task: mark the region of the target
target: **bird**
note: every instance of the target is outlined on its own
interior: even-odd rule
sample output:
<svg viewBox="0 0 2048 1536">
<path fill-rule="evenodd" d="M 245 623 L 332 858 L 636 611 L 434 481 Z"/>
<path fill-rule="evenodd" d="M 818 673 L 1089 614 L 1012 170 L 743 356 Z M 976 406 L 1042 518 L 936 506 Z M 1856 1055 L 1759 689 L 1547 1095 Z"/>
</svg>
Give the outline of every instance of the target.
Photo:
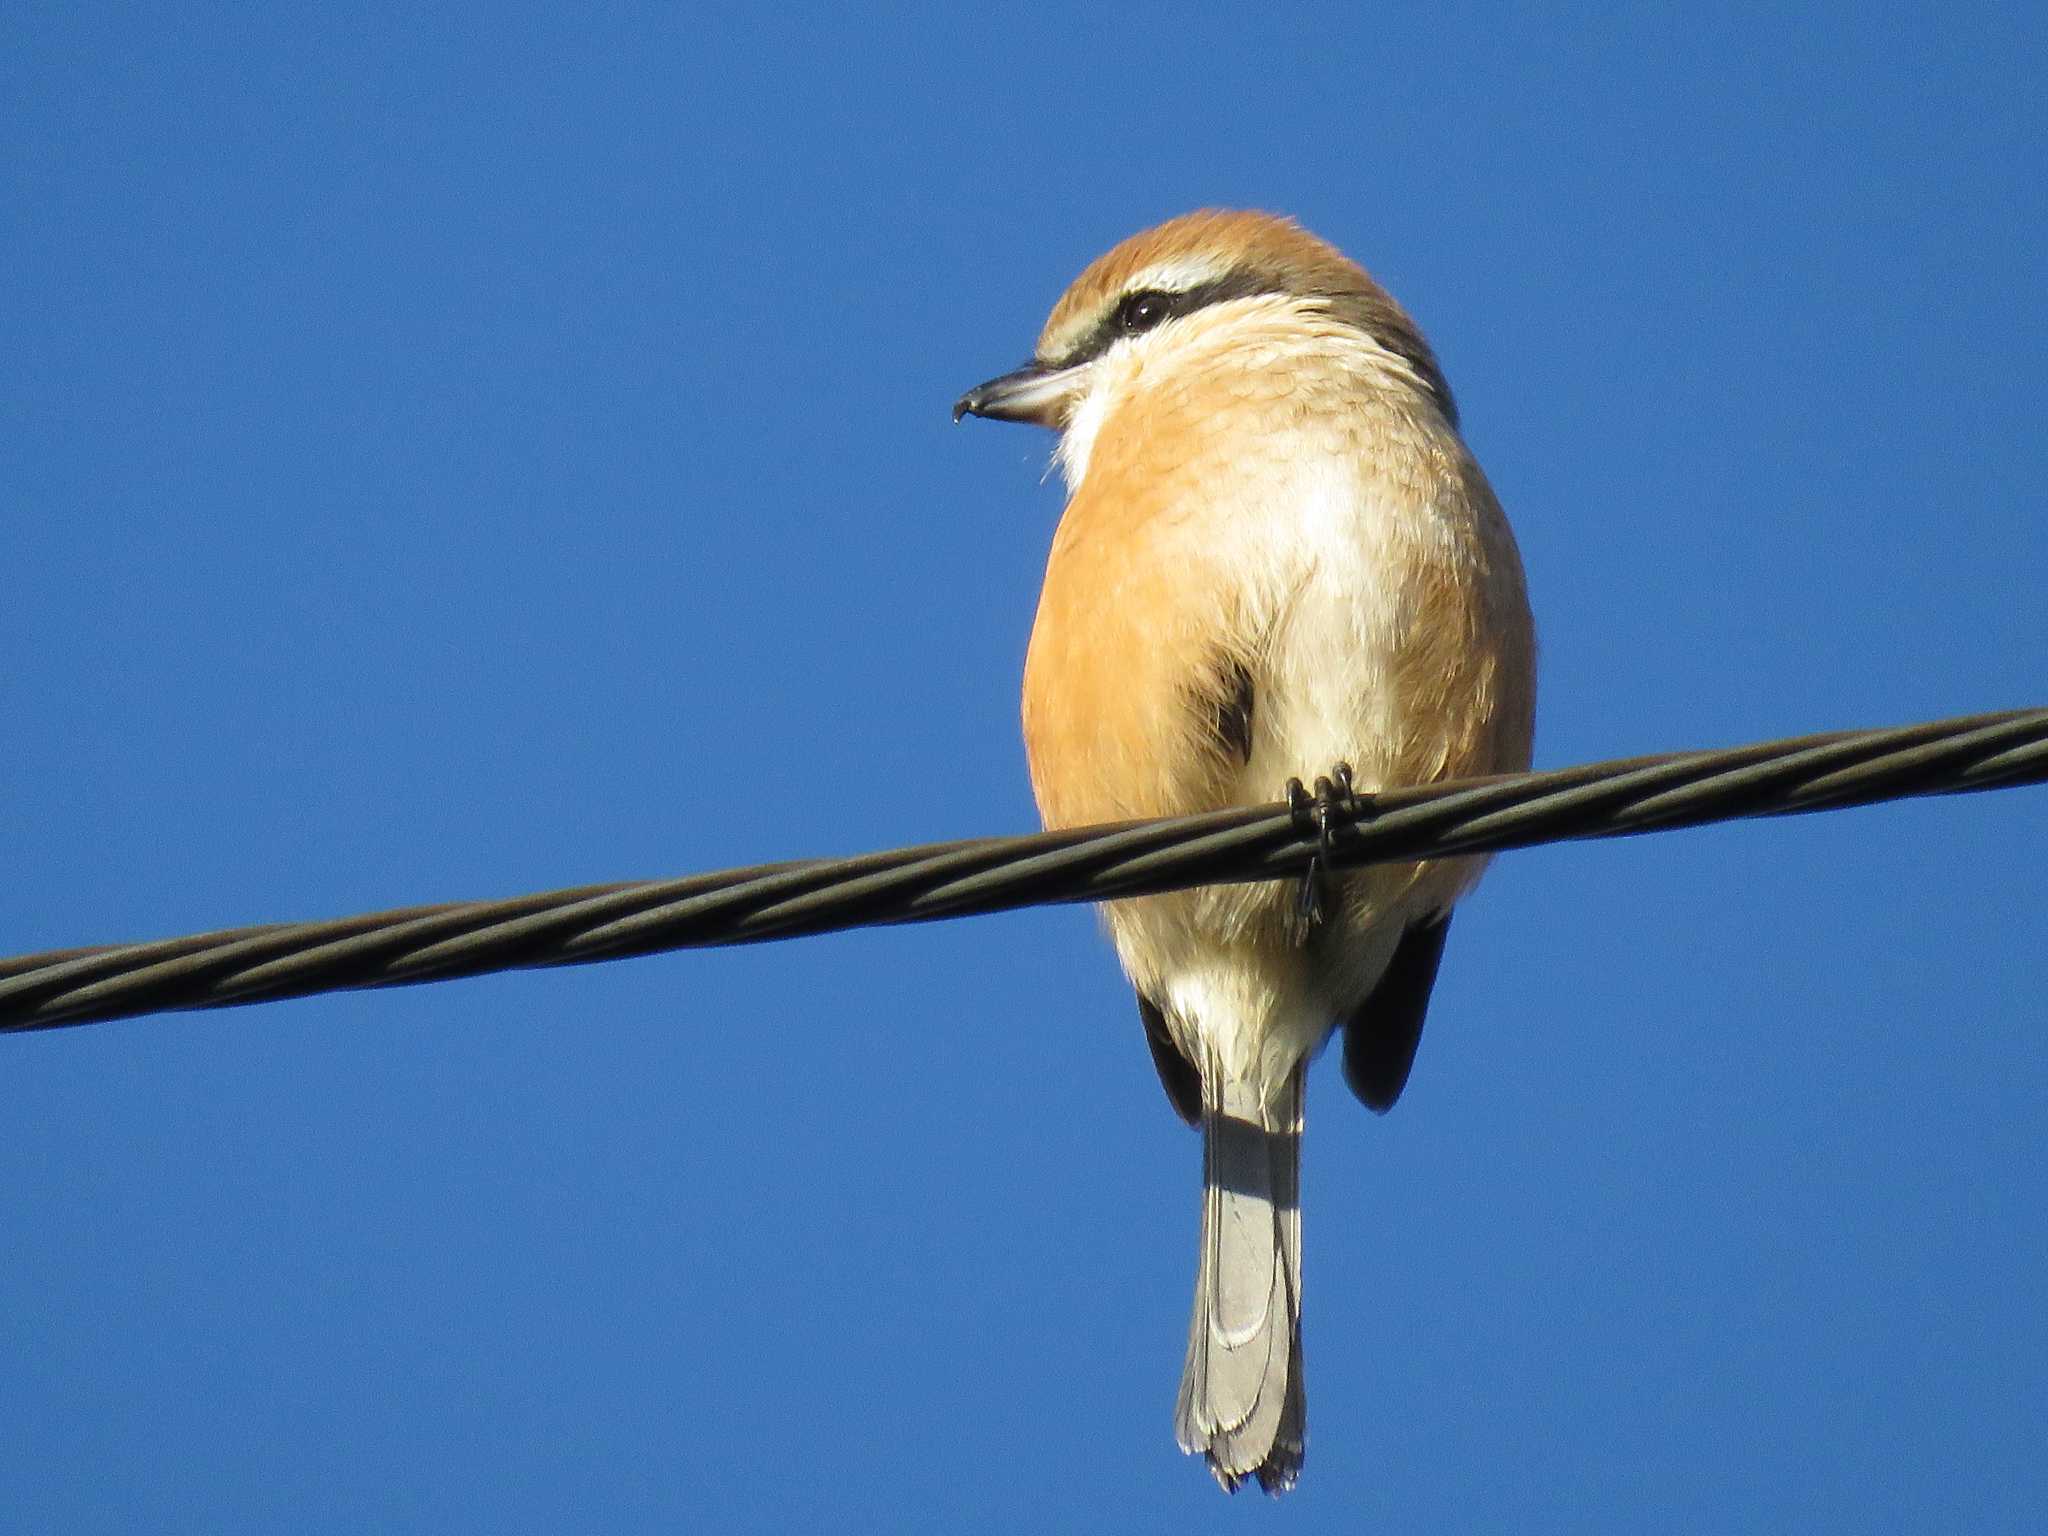
<svg viewBox="0 0 2048 1536">
<path fill-rule="evenodd" d="M 1051 427 L 1069 496 L 1053 537 L 1023 671 L 1022 728 L 1034 798 L 1048 829 L 1288 801 L 1322 823 L 1347 794 L 1527 769 L 1533 743 L 1536 644 L 1521 558 L 1507 518 L 1461 434 L 1458 409 L 1435 354 L 1408 315 L 1362 267 L 1290 218 L 1254 211 L 1204 208 L 1130 237 L 1090 263 L 1053 306 L 1029 362 L 962 395 L 953 414 Z M 1101 908 L 1170 1106 L 1204 1136 L 1198 1279 L 1176 1415 L 1177 1440 L 1231 1493 L 1249 1478 L 1274 1495 L 1296 1484 L 1305 1450 L 1299 1178 L 1306 1068 L 1339 1030 L 1347 1084 L 1373 1112 L 1392 1109 L 1408 1080 L 1455 904 L 1479 880 L 1485 858 L 1464 856 L 1341 870 L 1322 860 L 1304 877 L 1113 900 Z"/>
</svg>

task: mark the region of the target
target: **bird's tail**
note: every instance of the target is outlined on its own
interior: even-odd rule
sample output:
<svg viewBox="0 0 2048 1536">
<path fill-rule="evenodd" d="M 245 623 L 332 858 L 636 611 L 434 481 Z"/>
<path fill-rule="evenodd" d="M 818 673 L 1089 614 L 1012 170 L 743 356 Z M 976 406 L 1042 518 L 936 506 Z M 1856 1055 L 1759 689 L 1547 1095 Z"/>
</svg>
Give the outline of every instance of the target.
<svg viewBox="0 0 2048 1536">
<path fill-rule="evenodd" d="M 1205 1454 L 1216 1478 L 1229 1491 L 1251 1475 L 1271 1494 L 1291 1488 L 1302 1465 L 1305 1407 L 1299 1322 L 1300 1298 L 1299 1165 L 1306 1063 L 1295 1068 L 1274 1107 L 1254 1082 L 1228 1080 L 1213 1062 L 1204 1076 L 1204 1188 L 1200 1256 L 1189 1344 L 1177 1409 L 1178 1440 L 1185 1452 Z"/>
</svg>

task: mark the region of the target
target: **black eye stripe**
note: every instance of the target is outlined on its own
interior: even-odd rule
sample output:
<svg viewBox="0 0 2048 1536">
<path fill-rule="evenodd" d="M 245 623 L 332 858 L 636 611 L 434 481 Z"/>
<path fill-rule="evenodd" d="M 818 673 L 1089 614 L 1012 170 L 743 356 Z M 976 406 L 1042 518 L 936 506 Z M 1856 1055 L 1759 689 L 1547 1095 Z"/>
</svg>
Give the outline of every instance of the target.
<svg viewBox="0 0 2048 1536">
<path fill-rule="evenodd" d="M 1332 317 L 1355 328 L 1405 362 L 1454 428 L 1458 422 L 1457 406 L 1433 353 L 1406 315 L 1377 289 L 1306 291 L 1257 270 L 1238 269 L 1185 289 L 1140 288 L 1126 291 L 1082 341 L 1061 358 L 1041 360 L 1045 367 L 1073 367 L 1096 359 L 1121 340 L 1140 335 L 1213 304 L 1263 295 L 1290 296 L 1318 300 Z"/>
<path fill-rule="evenodd" d="M 1249 271 L 1235 271 L 1179 291 L 1147 287 L 1126 292 L 1099 324 L 1066 356 L 1058 360 L 1058 366 L 1074 366 L 1094 359 L 1120 340 L 1149 331 L 1172 319 L 1181 318 L 1207 306 L 1233 299 L 1286 292 L 1283 284 L 1265 274 Z"/>
</svg>

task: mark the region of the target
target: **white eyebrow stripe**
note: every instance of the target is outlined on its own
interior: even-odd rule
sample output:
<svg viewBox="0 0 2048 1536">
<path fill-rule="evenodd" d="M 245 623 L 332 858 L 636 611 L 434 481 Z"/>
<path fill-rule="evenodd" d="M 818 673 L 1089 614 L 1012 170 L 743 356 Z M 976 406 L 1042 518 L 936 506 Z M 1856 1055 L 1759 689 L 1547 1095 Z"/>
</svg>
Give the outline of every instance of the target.
<svg viewBox="0 0 2048 1536">
<path fill-rule="evenodd" d="M 1231 265 L 1212 256 L 1189 254 L 1165 259 L 1141 269 L 1124 285 L 1123 293 L 1154 289 L 1170 292 L 1183 292 L 1220 279 L 1232 270 Z"/>
</svg>

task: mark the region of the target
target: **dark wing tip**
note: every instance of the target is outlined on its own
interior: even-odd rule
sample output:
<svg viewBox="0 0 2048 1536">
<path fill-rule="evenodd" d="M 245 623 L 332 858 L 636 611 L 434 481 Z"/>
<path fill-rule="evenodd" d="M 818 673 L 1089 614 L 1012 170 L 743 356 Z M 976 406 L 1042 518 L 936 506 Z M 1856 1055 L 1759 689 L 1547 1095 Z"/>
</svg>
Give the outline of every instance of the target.
<svg viewBox="0 0 2048 1536">
<path fill-rule="evenodd" d="M 1162 1009 L 1140 992 L 1137 1003 L 1154 1066 L 1171 1105 L 1182 1120 L 1192 1127 L 1200 1124 L 1202 1110 L 1202 1085 L 1199 1071 L 1181 1051 L 1171 1035 Z"/>
<path fill-rule="evenodd" d="M 1372 1112 L 1384 1114 L 1397 1103 L 1409 1079 L 1448 931 L 1450 913 L 1409 927 L 1374 990 L 1344 1023 L 1343 1073 L 1355 1096 Z"/>
</svg>

